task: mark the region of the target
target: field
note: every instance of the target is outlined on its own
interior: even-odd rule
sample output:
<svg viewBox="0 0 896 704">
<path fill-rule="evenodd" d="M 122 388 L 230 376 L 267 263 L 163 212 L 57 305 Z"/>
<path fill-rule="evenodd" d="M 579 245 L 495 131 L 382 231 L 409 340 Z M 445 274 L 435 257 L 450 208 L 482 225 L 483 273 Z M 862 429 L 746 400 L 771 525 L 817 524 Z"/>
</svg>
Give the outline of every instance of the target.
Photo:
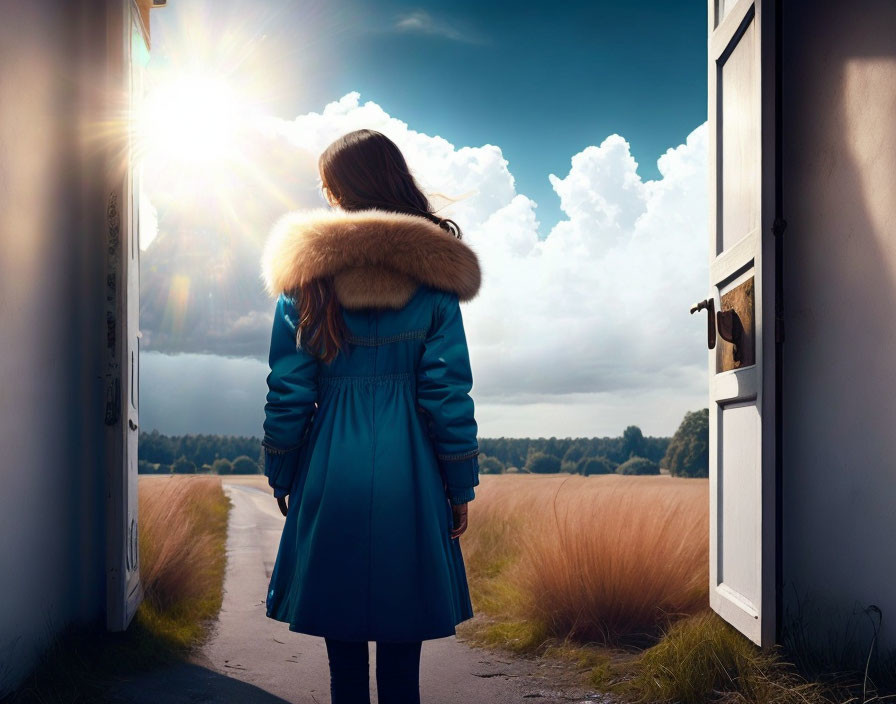
<svg viewBox="0 0 896 704">
<path fill-rule="evenodd" d="M 503 620 L 502 628 L 516 621 L 523 641 L 547 637 L 605 644 L 647 643 L 676 618 L 706 610 L 708 602 L 708 482 L 704 479 L 683 479 L 664 476 L 482 475 L 475 500 L 469 507 L 470 526 L 462 541 L 475 610 Z"/>
</svg>

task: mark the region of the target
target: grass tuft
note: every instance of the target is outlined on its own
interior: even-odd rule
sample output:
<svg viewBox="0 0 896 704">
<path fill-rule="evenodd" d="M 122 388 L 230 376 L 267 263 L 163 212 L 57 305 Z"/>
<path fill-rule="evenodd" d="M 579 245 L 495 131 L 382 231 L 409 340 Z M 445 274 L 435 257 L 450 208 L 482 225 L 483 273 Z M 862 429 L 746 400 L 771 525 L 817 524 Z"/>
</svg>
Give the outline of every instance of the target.
<svg viewBox="0 0 896 704">
<path fill-rule="evenodd" d="M 635 675 L 628 684 L 631 694 L 638 694 L 641 702 L 679 702 L 683 704 L 697 704 L 714 701 L 738 702 L 745 704 L 826 704 L 831 701 L 822 686 L 804 679 L 775 653 L 761 650 L 711 610 L 674 623 L 658 643 L 643 653 Z"/>
<path fill-rule="evenodd" d="M 199 645 L 207 632 L 208 622 L 215 619 L 221 606 L 226 558 L 225 549 L 229 503 L 224 494 L 218 477 L 186 475 L 182 477 L 141 477 L 139 498 L 141 575 L 146 597 L 135 617 L 147 630 L 168 641 L 173 647 L 186 650 Z"/>
<path fill-rule="evenodd" d="M 549 637 L 610 645 L 650 643 L 673 619 L 702 611 L 708 601 L 708 502 L 706 481 L 662 477 L 582 476 L 550 477 L 508 475 L 482 478 L 483 487 L 470 509 L 470 528 L 462 539 L 475 609 L 498 618 L 535 623 Z"/>
</svg>

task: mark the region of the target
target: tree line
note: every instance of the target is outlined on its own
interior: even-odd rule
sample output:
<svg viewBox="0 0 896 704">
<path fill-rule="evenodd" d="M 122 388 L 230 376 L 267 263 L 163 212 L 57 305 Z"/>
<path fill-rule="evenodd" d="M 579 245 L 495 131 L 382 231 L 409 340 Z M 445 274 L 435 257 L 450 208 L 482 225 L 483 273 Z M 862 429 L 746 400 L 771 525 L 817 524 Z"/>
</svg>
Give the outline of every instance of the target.
<svg viewBox="0 0 896 704">
<path fill-rule="evenodd" d="M 673 476 L 708 477 L 708 409 L 687 413 L 673 438 L 644 436 L 639 426 L 628 426 L 619 437 L 524 439 L 510 438 L 480 439 L 480 473 L 496 473 L 519 471 L 534 473 L 549 473 L 566 472 L 586 475 L 615 473 L 624 474 L 659 474 L 661 468 L 667 469 Z"/>
<path fill-rule="evenodd" d="M 261 473 L 263 465 L 263 451 L 259 437 L 249 436 L 232 436 L 204 434 L 173 436 L 164 435 L 153 429 L 152 433 L 141 432 L 138 444 L 138 472 L 149 474 L 192 473 L 245 474 Z"/>
<path fill-rule="evenodd" d="M 536 473 L 570 472 L 586 475 L 614 473 L 625 474 L 659 474 L 661 466 L 675 476 L 704 477 L 708 476 L 708 409 L 687 413 L 673 438 L 644 436 L 639 426 L 628 426 L 619 437 L 565 438 L 479 438 L 479 464 L 481 473 L 525 472 Z M 173 473 L 258 474 L 263 472 L 264 458 L 260 438 L 249 436 L 198 435 L 167 436 L 155 431 L 140 434 L 138 456 L 140 473 L 168 474 Z"/>
</svg>

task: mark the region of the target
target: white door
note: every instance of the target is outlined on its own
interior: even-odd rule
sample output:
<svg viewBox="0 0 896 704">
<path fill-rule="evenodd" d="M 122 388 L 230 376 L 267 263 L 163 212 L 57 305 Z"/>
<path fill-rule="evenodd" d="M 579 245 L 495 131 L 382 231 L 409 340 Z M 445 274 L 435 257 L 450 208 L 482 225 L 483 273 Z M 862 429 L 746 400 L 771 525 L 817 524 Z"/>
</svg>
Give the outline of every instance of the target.
<svg viewBox="0 0 896 704">
<path fill-rule="evenodd" d="M 746 636 L 763 647 L 774 643 L 776 634 L 776 337 L 776 231 L 781 220 L 776 220 L 776 136 L 775 2 L 768 0 L 709 0 L 709 41 L 710 289 L 718 326 L 715 348 L 709 352 L 710 426 L 710 607 Z"/>
<path fill-rule="evenodd" d="M 138 509 L 139 363 L 139 204 L 141 167 L 135 153 L 131 123 L 143 97 L 145 68 L 149 57 L 146 36 L 139 13 L 132 0 L 109 3 L 109 51 L 111 95 L 123 96 L 119 102 L 129 106 L 126 119 L 121 120 L 120 147 L 110 153 L 110 190 L 106 206 L 108 239 L 107 286 L 107 306 L 108 384 L 106 421 L 109 429 L 107 516 L 107 628 L 114 631 L 126 629 L 143 597 L 139 567 Z"/>
</svg>

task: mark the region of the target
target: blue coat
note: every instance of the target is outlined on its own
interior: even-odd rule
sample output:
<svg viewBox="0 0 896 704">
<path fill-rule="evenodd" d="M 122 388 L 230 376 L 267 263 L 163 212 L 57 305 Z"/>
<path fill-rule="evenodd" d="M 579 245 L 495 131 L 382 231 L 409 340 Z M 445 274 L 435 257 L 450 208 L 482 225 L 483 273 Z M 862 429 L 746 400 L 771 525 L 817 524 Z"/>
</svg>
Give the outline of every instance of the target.
<svg viewBox="0 0 896 704">
<path fill-rule="evenodd" d="M 478 482 L 478 449 L 470 364 L 459 302 L 477 294 L 480 276 L 477 258 L 468 246 L 423 217 L 376 211 L 314 211 L 288 216 L 279 222 L 266 246 L 263 264 L 266 285 L 277 297 L 272 334 L 264 429 L 265 473 L 276 495 L 290 494 L 289 508 L 266 598 L 267 616 L 290 624 L 290 630 L 346 640 L 411 641 L 453 636 L 457 624 L 473 615 L 459 539 L 451 539 L 452 504 L 471 501 Z M 329 365 L 317 360 L 298 341 L 297 284 L 323 276 L 332 276 L 349 332 L 342 350 Z"/>
</svg>

